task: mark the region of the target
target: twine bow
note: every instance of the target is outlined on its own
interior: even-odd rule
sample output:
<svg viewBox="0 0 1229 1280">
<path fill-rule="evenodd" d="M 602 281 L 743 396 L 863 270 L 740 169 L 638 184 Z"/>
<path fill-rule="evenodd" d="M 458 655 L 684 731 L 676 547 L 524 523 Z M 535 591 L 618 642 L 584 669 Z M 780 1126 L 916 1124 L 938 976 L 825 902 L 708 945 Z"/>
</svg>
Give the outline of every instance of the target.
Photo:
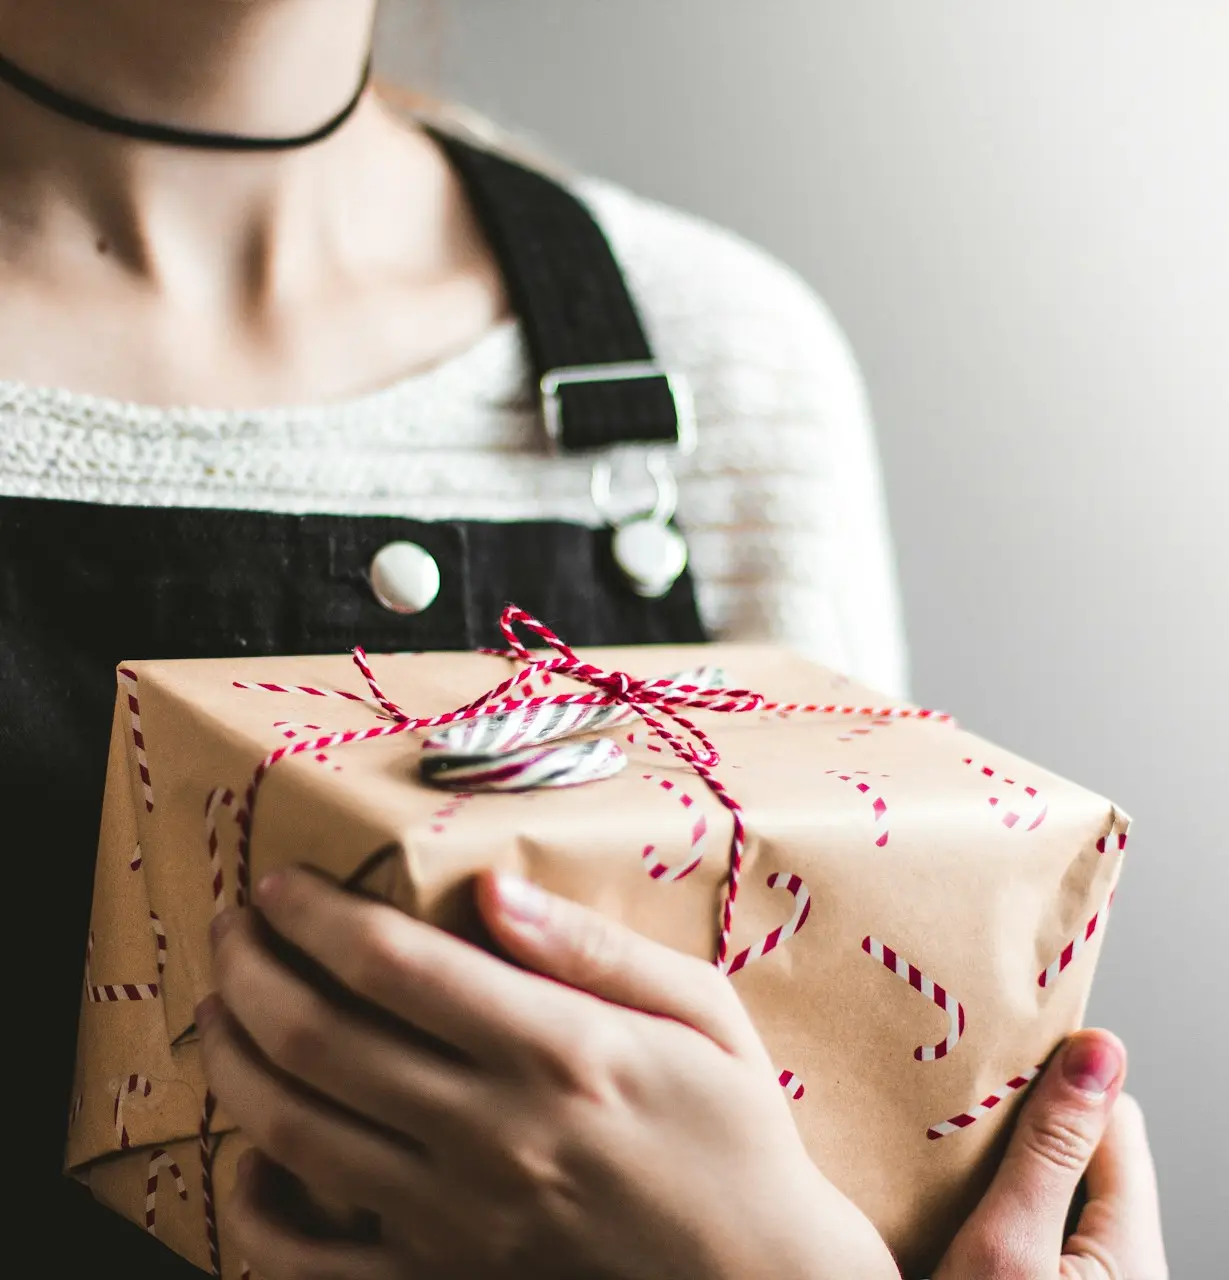
<svg viewBox="0 0 1229 1280">
<path fill-rule="evenodd" d="M 741 807 L 712 771 L 721 761 L 717 749 L 703 729 L 682 714 L 683 709 L 736 714 L 767 709 L 765 698 L 748 690 L 708 689 L 675 683 L 668 678 L 644 680 L 619 671 L 606 671 L 582 659 L 545 624 L 514 605 L 506 608 L 499 625 L 508 649 L 486 651 L 523 663 L 522 668 L 496 687 L 462 708 L 435 717 L 413 717 L 392 700 L 381 687 L 361 646 L 352 655 L 374 698 L 390 722 L 362 730 L 340 731 L 278 747 L 261 761 L 254 772 L 236 819 L 240 832 L 236 901 L 243 906 L 248 896 L 252 826 L 257 795 L 269 770 L 284 758 L 305 753 L 318 753 L 359 742 L 395 736 L 404 732 L 436 729 L 486 716 L 535 711 L 541 707 L 565 705 L 599 707 L 622 705 L 635 712 L 684 765 L 694 771 L 732 816 L 733 829 L 716 964 L 721 965 L 728 954 L 745 844 L 745 827 Z M 564 677 L 589 686 L 590 692 L 517 698 L 518 687 L 544 675 Z M 555 655 L 537 660 L 517 634 L 520 625 L 537 638 Z"/>
</svg>

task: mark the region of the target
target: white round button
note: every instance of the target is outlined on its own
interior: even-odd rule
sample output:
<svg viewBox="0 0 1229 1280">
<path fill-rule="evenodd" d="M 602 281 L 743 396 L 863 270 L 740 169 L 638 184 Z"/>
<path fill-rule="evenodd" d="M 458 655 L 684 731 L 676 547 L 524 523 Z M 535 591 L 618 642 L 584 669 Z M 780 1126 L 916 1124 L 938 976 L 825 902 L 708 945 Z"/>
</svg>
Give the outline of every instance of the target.
<svg viewBox="0 0 1229 1280">
<path fill-rule="evenodd" d="M 372 560 L 369 572 L 374 593 L 381 605 L 395 613 L 416 614 L 425 611 L 437 598 L 442 583 L 438 564 L 428 552 L 416 544 L 407 542 L 394 542 L 383 547 Z"/>
</svg>

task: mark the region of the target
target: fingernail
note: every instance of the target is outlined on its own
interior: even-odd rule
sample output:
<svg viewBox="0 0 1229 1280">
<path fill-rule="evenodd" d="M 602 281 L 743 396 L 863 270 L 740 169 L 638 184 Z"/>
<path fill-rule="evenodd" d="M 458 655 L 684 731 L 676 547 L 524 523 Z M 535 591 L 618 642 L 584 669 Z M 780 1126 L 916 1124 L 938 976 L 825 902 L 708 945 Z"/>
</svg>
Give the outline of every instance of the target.
<svg viewBox="0 0 1229 1280">
<path fill-rule="evenodd" d="M 256 1153 L 254 1149 L 247 1149 L 238 1158 L 236 1169 L 237 1176 L 241 1181 L 246 1182 L 250 1180 L 254 1174 L 256 1163 Z"/>
<path fill-rule="evenodd" d="M 1066 1049 L 1063 1061 L 1063 1075 L 1070 1084 L 1095 1098 L 1102 1098 L 1117 1080 L 1125 1065 L 1123 1052 L 1115 1042 L 1098 1036 L 1081 1036 L 1075 1038 Z"/>
<path fill-rule="evenodd" d="M 548 896 L 529 882 L 514 876 L 500 875 L 497 882 L 500 902 L 505 913 L 519 923 L 529 925 L 541 925 L 546 918 L 548 907 Z"/>
<path fill-rule="evenodd" d="M 210 935 L 212 944 L 216 947 L 227 932 L 231 929 L 237 918 L 237 912 L 233 909 L 228 909 L 216 914 L 210 926 Z"/>
<path fill-rule="evenodd" d="M 284 890 L 287 880 L 285 873 L 280 871 L 271 873 L 263 877 L 259 882 L 256 889 L 257 898 L 263 905 L 272 905 Z"/>
<path fill-rule="evenodd" d="M 220 1007 L 220 1000 L 215 994 L 211 994 L 198 1004 L 194 1013 L 194 1019 L 198 1030 L 203 1031 L 215 1020 Z"/>
</svg>

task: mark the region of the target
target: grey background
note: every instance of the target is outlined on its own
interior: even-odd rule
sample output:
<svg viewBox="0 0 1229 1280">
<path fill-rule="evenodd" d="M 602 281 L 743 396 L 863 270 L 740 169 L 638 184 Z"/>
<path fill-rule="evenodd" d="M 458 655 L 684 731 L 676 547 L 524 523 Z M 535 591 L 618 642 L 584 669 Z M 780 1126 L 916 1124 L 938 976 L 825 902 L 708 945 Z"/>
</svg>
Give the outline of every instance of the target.
<svg viewBox="0 0 1229 1280">
<path fill-rule="evenodd" d="M 436 32 L 403 0 L 385 13 L 384 66 L 431 83 L 541 140 L 563 159 L 734 227 L 793 264 L 821 291 L 852 338 L 871 388 L 894 522 L 919 701 L 953 710 L 966 724 L 1119 800 L 1136 819 L 1134 846 L 1105 953 L 1091 1017 L 1121 1033 L 1132 1051 L 1131 1084 L 1151 1118 L 1175 1277 L 1224 1275 L 1229 1246 L 1227 1009 L 1222 925 L 1229 886 L 1225 769 L 1229 737 L 1229 546 L 1225 472 L 1229 452 L 1229 5 L 1211 0 L 553 0 L 440 0 Z"/>
</svg>

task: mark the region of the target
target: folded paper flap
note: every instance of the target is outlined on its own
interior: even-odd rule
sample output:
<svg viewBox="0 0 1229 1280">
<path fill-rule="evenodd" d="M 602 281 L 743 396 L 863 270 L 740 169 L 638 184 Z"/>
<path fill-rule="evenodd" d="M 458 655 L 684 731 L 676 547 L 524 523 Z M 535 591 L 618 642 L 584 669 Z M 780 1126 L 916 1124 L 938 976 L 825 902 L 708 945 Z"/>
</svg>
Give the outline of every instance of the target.
<svg viewBox="0 0 1229 1280">
<path fill-rule="evenodd" d="M 97 1006 L 86 1011 L 82 1031 L 88 1067 L 71 1107 L 65 1170 L 76 1175 L 97 1161 L 128 1149 L 155 1148 L 198 1136 L 206 1086 L 196 1042 L 170 1049 L 157 1008 L 148 1005 L 132 1003 L 122 1006 Z M 210 1129 L 219 1135 L 234 1128 L 228 1118 L 219 1114 Z"/>
</svg>

